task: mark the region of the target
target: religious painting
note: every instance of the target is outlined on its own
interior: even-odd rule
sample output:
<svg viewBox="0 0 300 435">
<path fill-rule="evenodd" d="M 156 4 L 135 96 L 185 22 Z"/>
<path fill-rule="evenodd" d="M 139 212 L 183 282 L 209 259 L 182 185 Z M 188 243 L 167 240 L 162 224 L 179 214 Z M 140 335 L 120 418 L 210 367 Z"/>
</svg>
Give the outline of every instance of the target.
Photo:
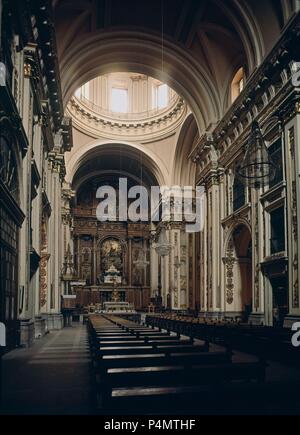
<svg viewBox="0 0 300 435">
<path fill-rule="evenodd" d="M 121 245 L 119 240 L 115 238 L 108 238 L 103 241 L 100 246 L 100 278 L 103 283 L 108 273 L 112 271 L 119 277 L 121 277 L 123 273 L 123 253 Z"/>
</svg>

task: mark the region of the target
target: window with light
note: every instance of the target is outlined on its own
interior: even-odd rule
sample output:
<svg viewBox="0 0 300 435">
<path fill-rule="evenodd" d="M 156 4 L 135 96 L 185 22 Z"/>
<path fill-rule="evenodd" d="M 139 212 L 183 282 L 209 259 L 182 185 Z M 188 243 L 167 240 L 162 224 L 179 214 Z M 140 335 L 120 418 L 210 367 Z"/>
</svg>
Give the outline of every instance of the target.
<svg viewBox="0 0 300 435">
<path fill-rule="evenodd" d="M 157 109 L 161 109 L 166 108 L 169 102 L 169 89 L 167 85 L 165 84 L 160 84 L 162 85 L 155 86 L 153 90 L 153 108 Z"/>
<path fill-rule="evenodd" d="M 124 113 L 128 112 L 128 91 L 127 89 L 117 88 L 112 88 L 111 97 L 111 109 L 113 112 Z"/>
<path fill-rule="evenodd" d="M 90 95 L 89 94 L 90 86 L 90 82 L 87 82 L 81 87 L 76 90 L 75 95 L 78 98 L 83 98 L 89 100 Z"/>
<path fill-rule="evenodd" d="M 239 95 L 243 90 L 245 85 L 245 77 L 244 70 L 241 66 L 241 68 L 239 68 L 234 77 L 231 84 L 231 102 L 233 102 Z"/>
</svg>

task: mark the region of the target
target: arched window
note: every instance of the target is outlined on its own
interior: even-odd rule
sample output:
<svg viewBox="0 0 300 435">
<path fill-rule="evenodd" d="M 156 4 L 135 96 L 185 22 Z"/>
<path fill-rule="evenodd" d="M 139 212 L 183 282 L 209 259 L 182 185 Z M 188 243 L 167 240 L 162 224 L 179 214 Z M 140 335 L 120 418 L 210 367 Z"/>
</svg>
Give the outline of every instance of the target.
<svg viewBox="0 0 300 435">
<path fill-rule="evenodd" d="M 153 88 L 152 101 L 152 107 L 155 109 L 161 109 L 166 108 L 169 102 L 169 87 L 165 84 L 160 83 L 162 84 L 155 85 Z"/>
<path fill-rule="evenodd" d="M 112 87 L 111 94 L 111 111 L 113 112 L 120 113 L 124 113 L 128 112 L 128 89 L 124 88 L 122 88 Z"/>
<path fill-rule="evenodd" d="M 88 82 L 76 90 L 75 95 L 77 98 L 89 100 L 90 98 L 90 82 Z"/>
<path fill-rule="evenodd" d="M 232 102 L 237 98 L 244 88 L 245 82 L 245 76 L 243 67 L 242 67 L 240 68 L 239 68 L 234 77 L 231 84 L 231 102 Z"/>
</svg>

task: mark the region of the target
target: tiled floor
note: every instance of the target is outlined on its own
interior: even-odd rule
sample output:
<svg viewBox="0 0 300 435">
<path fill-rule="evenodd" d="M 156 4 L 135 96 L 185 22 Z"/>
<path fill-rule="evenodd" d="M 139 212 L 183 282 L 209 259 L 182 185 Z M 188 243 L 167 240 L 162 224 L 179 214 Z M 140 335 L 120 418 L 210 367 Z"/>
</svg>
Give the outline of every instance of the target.
<svg viewBox="0 0 300 435">
<path fill-rule="evenodd" d="M 86 327 L 82 325 L 76 325 L 72 327 L 53 332 L 38 341 L 29 349 L 17 349 L 10 352 L 3 358 L 3 413 L 20 414 L 92 414 L 92 409 L 90 373 L 90 363 Z"/>
</svg>

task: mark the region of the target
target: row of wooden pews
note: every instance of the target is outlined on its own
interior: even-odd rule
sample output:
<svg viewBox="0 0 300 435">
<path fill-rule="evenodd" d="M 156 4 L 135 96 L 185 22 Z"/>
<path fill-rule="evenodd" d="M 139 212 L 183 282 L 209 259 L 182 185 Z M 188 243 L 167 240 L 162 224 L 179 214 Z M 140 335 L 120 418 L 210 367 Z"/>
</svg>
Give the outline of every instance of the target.
<svg viewBox="0 0 300 435">
<path fill-rule="evenodd" d="M 265 375 L 265 365 L 262 361 L 247 363 L 232 363 L 232 352 L 228 349 L 215 350 L 210 347 L 208 342 L 196 340 L 192 337 L 184 336 L 180 333 L 175 334 L 156 326 L 149 327 L 119 317 L 104 315 L 92 315 L 88 324 L 90 348 L 92 356 L 95 390 L 99 412 L 117 414 L 172 413 L 194 413 L 200 409 L 215 405 L 216 399 L 214 395 L 218 392 L 218 400 L 226 400 L 230 394 L 235 394 L 237 390 L 232 388 L 237 384 L 244 385 L 245 381 L 253 381 L 263 382 Z M 211 399 L 213 403 L 209 405 Z"/>
<path fill-rule="evenodd" d="M 184 316 L 169 315 L 148 315 L 146 318 L 146 325 L 166 329 L 177 333 L 186 334 L 199 339 L 203 339 L 217 344 L 226 345 L 239 350 L 261 356 L 266 359 L 272 359 L 286 363 L 298 365 L 300 360 L 300 354 L 297 348 L 292 346 L 291 339 L 293 332 L 287 328 L 278 328 L 267 326 L 257 326 L 235 322 L 204 322 L 203 319 L 194 319 Z"/>
</svg>

